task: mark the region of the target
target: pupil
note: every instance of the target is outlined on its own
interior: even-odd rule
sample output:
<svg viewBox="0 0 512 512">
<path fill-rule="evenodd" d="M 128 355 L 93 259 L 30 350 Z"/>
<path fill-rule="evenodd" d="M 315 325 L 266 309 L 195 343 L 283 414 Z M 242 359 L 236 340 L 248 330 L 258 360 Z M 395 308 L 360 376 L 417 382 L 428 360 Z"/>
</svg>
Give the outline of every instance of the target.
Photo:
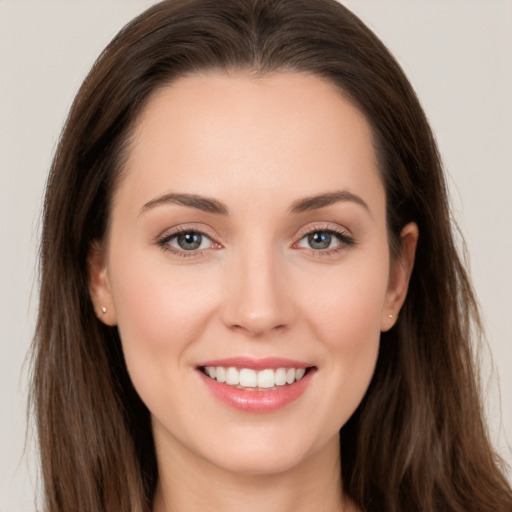
<svg viewBox="0 0 512 512">
<path fill-rule="evenodd" d="M 192 250 L 196 249 L 201 245 L 202 237 L 199 233 L 186 233 L 178 236 L 177 240 L 178 244 L 182 249 L 187 250 Z"/>
<path fill-rule="evenodd" d="M 327 232 L 315 232 L 308 235 L 308 241 L 310 246 L 314 249 L 325 249 L 329 247 L 331 243 L 331 234 Z"/>
</svg>

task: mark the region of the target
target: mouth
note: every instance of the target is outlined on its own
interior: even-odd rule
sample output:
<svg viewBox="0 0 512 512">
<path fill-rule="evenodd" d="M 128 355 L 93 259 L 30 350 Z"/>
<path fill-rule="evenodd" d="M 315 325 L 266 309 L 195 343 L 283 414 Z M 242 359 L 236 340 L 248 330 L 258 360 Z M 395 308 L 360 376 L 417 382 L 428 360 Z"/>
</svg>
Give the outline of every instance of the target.
<svg viewBox="0 0 512 512">
<path fill-rule="evenodd" d="M 314 367 L 298 368 L 292 367 L 266 368 L 259 370 L 251 368 L 239 368 L 232 366 L 203 366 L 198 369 L 211 379 L 216 381 L 241 390 L 252 391 L 266 391 L 277 390 L 281 388 L 292 384 L 301 380 L 306 374 L 314 369 Z"/>
<path fill-rule="evenodd" d="M 247 412 L 271 412 L 282 408 L 298 399 L 308 387 L 313 375 L 317 370 L 316 366 L 308 366 L 304 363 L 281 359 L 268 359 L 256 361 L 244 358 L 209 362 L 196 367 L 207 388 L 216 397 L 226 404 L 237 409 Z"/>
</svg>

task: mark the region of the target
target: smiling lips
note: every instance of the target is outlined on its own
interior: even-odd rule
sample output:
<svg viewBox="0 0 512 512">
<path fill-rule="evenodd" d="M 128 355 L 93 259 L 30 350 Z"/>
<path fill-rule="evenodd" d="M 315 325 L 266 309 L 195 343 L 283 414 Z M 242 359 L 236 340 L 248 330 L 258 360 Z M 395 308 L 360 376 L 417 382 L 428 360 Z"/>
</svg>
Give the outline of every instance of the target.
<svg viewBox="0 0 512 512">
<path fill-rule="evenodd" d="M 203 369 L 209 377 L 219 382 L 242 389 L 258 391 L 262 391 L 266 389 L 272 389 L 299 381 L 306 374 L 306 369 L 302 368 L 292 368 L 264 369 L 259 371 L 249 368 L 243 368 L 239 369 L 234 367 L 208 366 Z"/>
<path fill-rule="evenodd" d="M 212 394 L 231 407 L 248 412 L 270 412 L 278 410 L 299 398 L 308 386 L 315 367 L 308 366 L 303 363 L 284 359 L 269 358 L 262 360 L 255 360 L 244 358 L 208 362 L 198 367 L 202 379 Z"/>
</svg>

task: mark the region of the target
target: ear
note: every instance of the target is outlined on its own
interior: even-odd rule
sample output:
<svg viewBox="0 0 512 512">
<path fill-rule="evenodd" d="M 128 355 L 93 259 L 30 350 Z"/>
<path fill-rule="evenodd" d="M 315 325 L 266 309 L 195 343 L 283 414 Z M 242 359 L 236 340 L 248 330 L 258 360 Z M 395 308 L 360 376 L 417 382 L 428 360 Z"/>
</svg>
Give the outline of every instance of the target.
<svg viewBox="0 0 512 512">
<path fill-rule="evenodd" d="M 89 293 L 97 316 L 100 321 L 109 326 L 113 326 L 117 324 L 117 320 L 109 279 L 107 268 L 105 250 L 102 244 L 96 241 L 91 244 L 88 256 L 87 262 Z"/>
<path fill-rule="evenodd" d="M 419 235 L 419 231 L 416 223 L 411 222 L 404 227 L 400 234 L 400 240 L 401 244 L 400 253 L 397 259 L 391 262 L 388 286 L 381 322 L 381 332 L 389 330 L 395 324 L 400 310 L 406 298 L 408 287 L 414 264 L 416 249 Z"/>
</svg>

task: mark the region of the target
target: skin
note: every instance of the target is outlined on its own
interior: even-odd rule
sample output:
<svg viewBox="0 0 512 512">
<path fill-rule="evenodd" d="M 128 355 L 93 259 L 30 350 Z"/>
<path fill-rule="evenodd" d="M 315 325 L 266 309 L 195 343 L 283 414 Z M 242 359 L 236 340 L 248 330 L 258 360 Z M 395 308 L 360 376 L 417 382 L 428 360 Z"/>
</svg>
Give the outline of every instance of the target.
<svg viewBox="0 0 512 512">
<path fill-rule="evenodd" d="M 122 179 L 115 193 L 108 236 L 90 250 L 90 292 L 100 319 L 108 325 L 118 325 L 128 369 L 136 389 L 151 413 L 160 476 L 154 510 L 327 511 L 354 510 L 341 491 L 338 431 L 359 405 L 369 384 L 378 354 L 380 332 L 391 329 L 406 295 L 418 233 L 415 224 L 406 225 L 401 234 L 403 253 L 395 262 L 390 260 L 385 213 L 385 193 L 376 163 L 370 128 L 363 115 L 333 87 L 322 79 L 297 73 L 279 73 L 257 78 L 245 72 L 186 76 L 155 93 L 137 121 Z M 273 413 L 252 413 L 235 410 L 211 396 L 196 367 L 202 361 L 236 356 L 283 357 L 303 361 L 317 368 L 301 398 Z M 220 201 L 229 213 L 221 214 L 157 199 L 169 193 L 196 195 Z M 328 206 L 292 212 L 293 206 L 306 197 L 341 191 L 346 195 Z M 179 228 L 206 233 L 199 250 L 183 250 L 171 235 Z M 342 233 L 342 239 L 332 233 L 328 249 L 311 247 L 309 232 L 325 233 L 331 230 Z"/>
</svg>

